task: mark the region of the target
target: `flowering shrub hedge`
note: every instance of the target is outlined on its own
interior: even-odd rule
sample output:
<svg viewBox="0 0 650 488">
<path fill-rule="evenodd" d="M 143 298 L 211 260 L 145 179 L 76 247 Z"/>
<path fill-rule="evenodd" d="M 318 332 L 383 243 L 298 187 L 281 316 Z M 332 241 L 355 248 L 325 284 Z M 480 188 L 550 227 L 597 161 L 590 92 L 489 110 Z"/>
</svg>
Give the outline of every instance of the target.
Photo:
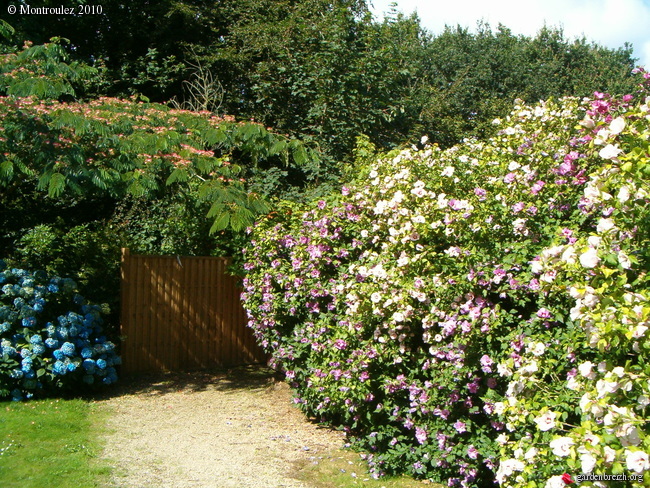
<svg viewBox="0 0 650 488">
<path fill-rule="evenodd" d="M 100 306 L 87 304 L 86 300 L 76 293 L 76 286 L 73 280 L 47 276 L 44 272 L 31 272 L 19 269 L 7 269 L 4 262 L 0 261 L 0 398 L 10 396 L 17 400 L 55 391 L 78 389 L 96 384 L 111 384 L 117 380 L 115 365 L 120 364 L 120 358 L 116 355 L 115 346 L 102 335 L 102 311 Z"/>
<path fill-rule="evenodd" d="M 592 102 L 570 98 L 529 107 L 518 103 L 509 118 L 494 121 L 500 128 L 498 136 L 486 142 L 470 140 L 445 151 L 428 145 L 358 162 L 358 178 L 338 195 L 307 208 L 282 207 L 252 229 L 252 241 L 246 252 L 245 304 L 254 333 L 296 390 L 296 401 L 308 413 L 344 427 L 367 454 L 373 474 L 403 472 L 456 486 L 476 486 L 496 480 L 504 486 L 560 486 L 579 474 L 643 473 L 649 469 L 646 414 L 648 401 L 647 329 L 648 199 L 650 101 L 644 88 L 617 101 L 601 93 Z"/>
</svg>

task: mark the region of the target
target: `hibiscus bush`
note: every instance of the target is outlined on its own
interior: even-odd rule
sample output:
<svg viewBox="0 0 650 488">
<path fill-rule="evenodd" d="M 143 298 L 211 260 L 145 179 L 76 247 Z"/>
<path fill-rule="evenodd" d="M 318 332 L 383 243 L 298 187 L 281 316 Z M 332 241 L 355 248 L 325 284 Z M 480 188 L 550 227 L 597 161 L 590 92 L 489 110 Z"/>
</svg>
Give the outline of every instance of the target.
<svg viewBox="0 0 650 488">
<path fill-rule="evenodd" d="M 619 100 L 597 92 L 595 100 L 562 99 L 529 106 L 517 103 L 510 117 L 494 121 L 499 135 L 487 141 L 468 140 L 445 151 L 427 144 L 374 157 L 367 142 L 361 142 L 355 176 L 339 194 L 305 207 L 285 204 L 251 229 L 251 244 L 247 249 L 243 298 L 251 326 L 261 344 L 272 354 L 272 365 L 284 372 L 305 412 L 346 429 L 352 442 L 364 450 L 373 475 L 405 473 L 458 486 L 474 486 L 497 481 L 505 486 L 555 486 L 581 474 L 642 474 L 649 469 L 646 412 L 648 401 L 647 331 L 648 197 L 650 114 L 647 86 L 637 92 Z"/>
<path fill-rule="evenodd" d="M 31 272 L 20 269 L 7 269 L 4 261 L 0 262 L 0 397 L 10 397 L 17 400 L 34 396 L 64 391 L 79 391 L 98 384 L 109 385 L 118 380 L 115 366 L 121 363 L 114 344 L 107 340 L 102 331 L 102 306 L 89 304 L 77 291 L 76 284 L 71 279 L 49 276 L 43 272 Z"/>
</svg>

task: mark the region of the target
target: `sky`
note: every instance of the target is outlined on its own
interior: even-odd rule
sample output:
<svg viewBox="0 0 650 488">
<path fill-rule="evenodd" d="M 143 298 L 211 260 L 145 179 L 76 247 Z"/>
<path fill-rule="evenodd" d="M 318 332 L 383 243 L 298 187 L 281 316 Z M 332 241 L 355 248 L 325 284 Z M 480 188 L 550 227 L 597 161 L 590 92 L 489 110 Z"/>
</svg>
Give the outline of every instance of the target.
<svg viewBox="0 0 650 488">
<path fill-rule="evenodd" d="M 614 49 L 623 47 L 626 42 L 632 43 L 637 64 L 650 68 L 650 0 L 433 0 L 396 0 L 398 10 L 406 14 L 417 12 L 423 27 L 435 34 L 442 32 L 445 25 L 453 26 L 460 25 L 474 30 L 478 21 L 484 20 L 494 28 L 500 23 L 507 27 L 515 34 L 534 36 L 544 25 L 563 28 L 565 38 L 572 39 L 584 37 L 589 41 Z M 390 9 L 390 5 L 394 0 L 369 0 L 374 14 L 380 20 Z"/>
</svg>

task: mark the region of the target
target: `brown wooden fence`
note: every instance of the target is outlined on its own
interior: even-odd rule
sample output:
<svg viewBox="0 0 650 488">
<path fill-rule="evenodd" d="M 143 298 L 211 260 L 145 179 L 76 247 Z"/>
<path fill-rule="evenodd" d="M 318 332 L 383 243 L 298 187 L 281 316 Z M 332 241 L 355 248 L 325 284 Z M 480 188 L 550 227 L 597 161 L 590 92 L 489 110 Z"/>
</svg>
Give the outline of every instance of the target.
<svg viewBox="0 0 650 488">
<path fill-rule="evenodd" d="M 256 344 L 251 331 L 246 326 L 246 316 L 240 301 L 237 280 L 225 272 L 228 263 L 226 258 L 131 255 L 125 248 L 122 253 L 121 272 L 122 276 L 121 297 L 122 373 L 187 370 L 260 363 L 265 361 L 265 355 Z"/>
</svg>

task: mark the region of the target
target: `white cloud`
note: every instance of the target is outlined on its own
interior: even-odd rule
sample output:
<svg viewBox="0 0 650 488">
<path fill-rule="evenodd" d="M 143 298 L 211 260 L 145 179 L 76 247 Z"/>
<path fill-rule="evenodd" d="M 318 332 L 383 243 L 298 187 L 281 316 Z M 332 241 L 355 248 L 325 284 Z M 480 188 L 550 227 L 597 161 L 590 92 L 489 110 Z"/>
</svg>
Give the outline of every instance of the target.
<svg viewBox="0 0 650 488">
<path fill-rule="evenodd" d="M 627 42 L 632 43 L 635 57 L 639 58 L 638 63 L 650 68 L 650 0 L 491 0 L 455 0 L 451 2 L 444 0 L 397 0 L 397 9 L 407 14 L 416 11 L 422 22 L 423 26 L 435 34 L 441 32 L 445 25 L 467 27 L 474 30 L 478 21 L 484 20 L 494 28 L 500 23 L 511 29 L 513 33 L 533 36 L 545 25 L 562 27 L 567 38 L 571 39 L 584 36 L 588 41 L 592 41 L 610 48 L 621 48 Z M 374 14 L 379 16 L 388 11 L 391 0 L 372 0 Z"/>
</svg>

